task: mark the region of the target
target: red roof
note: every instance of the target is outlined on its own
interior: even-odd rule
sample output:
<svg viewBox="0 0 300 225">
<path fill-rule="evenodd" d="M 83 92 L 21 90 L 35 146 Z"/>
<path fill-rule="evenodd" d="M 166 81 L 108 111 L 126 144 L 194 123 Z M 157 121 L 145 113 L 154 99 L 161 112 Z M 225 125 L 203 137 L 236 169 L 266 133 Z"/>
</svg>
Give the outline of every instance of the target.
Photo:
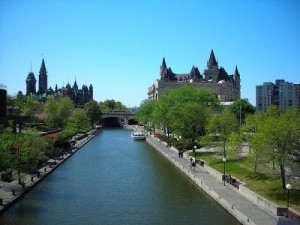
<svg viewBox="0 0 300 225">
<path fill-rule="evenodd" d="M 63 131 L 59 132 L 57 132 L 45 135 L 44 137 L 51 137 L 53 142 L 56 142 L 57 141 L 56 138 L 58 134 L 62 134 L 65 132 Z"/>
</svg>

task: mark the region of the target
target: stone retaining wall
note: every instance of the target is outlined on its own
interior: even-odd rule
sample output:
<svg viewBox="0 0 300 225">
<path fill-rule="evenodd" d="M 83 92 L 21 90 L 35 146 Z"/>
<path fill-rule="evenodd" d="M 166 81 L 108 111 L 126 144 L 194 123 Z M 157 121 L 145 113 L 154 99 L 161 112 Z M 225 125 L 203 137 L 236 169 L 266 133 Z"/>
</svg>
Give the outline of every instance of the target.
<svg viewBox="0 0 300 225">
<path fill-rule="evenodd" d="M 271 213 L 276 216 L 283 216 L 283 213 L 285 213 L 287 209 L 286 207 L 280 207 L 275 205 L 269 201 L 262 197 L 257 194 L 256 193 L 241 185 L 239 188 L 239 193 L 251 200 L 254 204 L 258 205 L 259 207 Z"/>
<path fill-rule="evenodd" d="M 248 218 L 246 216 L 233 206 L 231 205 L 224 199 L 198 178 L 192 173 L 190 171 L 188 167 L 186 167 L 186 168 L 177 162 L 173 159 L 166 153 L 164 152 L 150 140 L 147 137 L 146 141 L 150 144 L 159 152 L 173 164 L 189 178 L 194 182 L 204 191 L 217 202 L 232 215 L 240 222 L 243 224 L 251 225 L 255 225 L 255 223 Z M 175 148 L 171 149 L 175 151 Z"/>
</svg>

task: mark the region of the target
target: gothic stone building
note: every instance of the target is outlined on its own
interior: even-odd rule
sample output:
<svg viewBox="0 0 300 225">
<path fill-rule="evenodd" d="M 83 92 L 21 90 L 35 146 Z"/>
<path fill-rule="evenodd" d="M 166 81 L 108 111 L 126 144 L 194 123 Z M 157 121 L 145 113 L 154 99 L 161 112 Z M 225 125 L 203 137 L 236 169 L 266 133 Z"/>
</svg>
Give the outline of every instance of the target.
<svg viewBox="0 0 300 225">
<path fill-rule="evenodd" d="M 36 91 L 36 80 L 33 72 L 31 71 L 28 75 L 26 81 L 26 95 L 38 100 L 45 100 L 49 96 L 59 97 L 68 96 L 72 99 L 75 105 L 83 105 L 87 102 L 93 99 L 93 86 L 91 85 L 88 87 L 85 85 L 82 86 L 82 89 L 79 89 L 76 80 L 75 81 L 73 86 L 72 86 L 68 83 L 66 86 L 59 89 L 56 84 L 54 91 L 50 86 L 48 89 L 48 78 L 47 71 L 45 65 L 44 59 L 43 58 L 39 74 L 39 82 L 38 91 Z"/>
<path fill-rule="evenodd" d="M 182 74 L 178 74 L 174 73 L 170 67 L 168 68 L 165 61 L 164 57 L 160 69 L 160 79 L 155 80 L 154 84 L 148 89 L 148 99 L 155 100 L 159 99 L 159 97 L 163 95 L 166 89 L 171 89 L 178 88 L 184 85 L 188 85 L 196 88 L 200 88 L 207 89 L 211 90 L 213 94 L 217 96 L 219 100 L 223 102 L 227 102 L 234 101 L 240 99 L 240 75 L 236 66 L 233 76 L 228 74 L 223 67 L 219 67 L 214 54 L 212 49 L 208 60 L 207 65 L 202 75 L 197 67 L 193 66 L 190 73 Z"/>
</svg>

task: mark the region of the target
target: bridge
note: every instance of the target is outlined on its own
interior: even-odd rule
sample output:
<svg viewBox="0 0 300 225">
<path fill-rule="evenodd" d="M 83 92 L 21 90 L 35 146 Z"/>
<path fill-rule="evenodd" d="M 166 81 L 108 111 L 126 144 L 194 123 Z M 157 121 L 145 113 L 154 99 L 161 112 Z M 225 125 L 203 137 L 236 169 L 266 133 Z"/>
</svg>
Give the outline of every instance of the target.
<svg viewBox="0 0 300 225">
<path fill-rule="evenodd" d="M 133 124 L 134 122 L 135 113 L 131 113 L 124 111 L 118 111 L 116 112 L 102 112 L 102 122 L 103 126 L 107 126 L 111 127 L 120 126 L 124 125 Z"/>
</svg>

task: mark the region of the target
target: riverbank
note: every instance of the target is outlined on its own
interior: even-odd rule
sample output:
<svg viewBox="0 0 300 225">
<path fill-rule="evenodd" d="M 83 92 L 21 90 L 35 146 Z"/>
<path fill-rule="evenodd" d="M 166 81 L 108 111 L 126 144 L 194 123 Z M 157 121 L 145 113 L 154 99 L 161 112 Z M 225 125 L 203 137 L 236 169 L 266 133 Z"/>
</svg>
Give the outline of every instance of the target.
<svg viewBox="0 0 300 225">
<path fill-rule="evenodd" d="M 243 224 L 255 224 L 274 225 L 278 223 L 279 217 L 274 215 L 269 212 L 264 210 L 245 197 L 240 194 L 237 189 L 228 184 L 224 185 L 221 179 L 218 179 L 206 170 L 205 167 L 197 166 L 197 167 L 195 172 L 190 170 L 188 156 L 186 155 L 182 158 L 178 158 L 178 151 L 174 149 L 167 147 L 164 143 L 159 141 L 159 139 L 152 136 L 148 135 L 146 140 L 150 144 L 158 151 L 181 171 L 190 178 L 193 182 L 210 196 L 232 215 L 240 222 Z"/>
<path fill-rule="evenodd" d="M 94 133 L 98 130 L 94 129 L 86 133 L 85 137 L 79 140 L 74 143 L 74 148 L 70 152 L 66 153 L 57 159 L 52 159 L 48 160 L 48 163 L 39 169 L 37 174 L 27 174 L 25 178 L 24 177 L 24 182 L 23 186 L 19 185 L 17 180 L 10 182 L 5 182 L 0 179 L 0 214 L 2 213 L 22 197 L 36 185 L 58 167 L 66 160 L 74 154 L 83 146 L 87 143 L 95 136 Z"/>
</svg>

